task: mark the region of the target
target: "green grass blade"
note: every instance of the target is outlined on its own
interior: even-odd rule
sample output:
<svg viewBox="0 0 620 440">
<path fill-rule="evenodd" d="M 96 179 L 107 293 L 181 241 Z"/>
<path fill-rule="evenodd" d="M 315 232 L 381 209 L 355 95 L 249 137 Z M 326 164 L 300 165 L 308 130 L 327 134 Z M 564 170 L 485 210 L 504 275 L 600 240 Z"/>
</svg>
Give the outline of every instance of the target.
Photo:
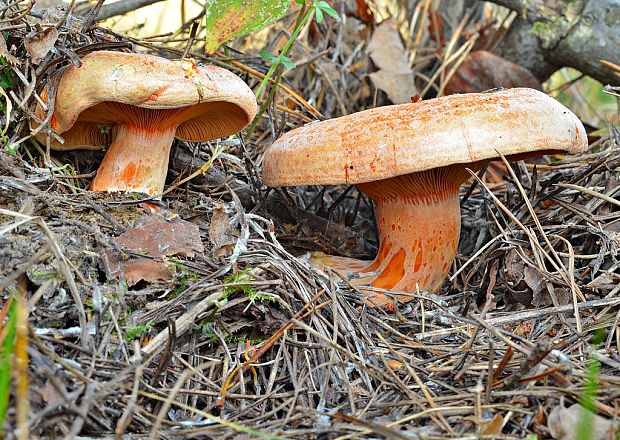
<svg viewBox="0 0 620 440">
<path fill-rule="evenodd" d="M 15 340 L 17 325 L 17 317 L 15 311 L 15 301 L 12 301 L 9 308 L 6 332 L 2 346 L 2 352 L 0 355 L 0 427 L 3 426 L 9 399 L 11 379 L 11 359 L 14 349 Z"/>
</svg>

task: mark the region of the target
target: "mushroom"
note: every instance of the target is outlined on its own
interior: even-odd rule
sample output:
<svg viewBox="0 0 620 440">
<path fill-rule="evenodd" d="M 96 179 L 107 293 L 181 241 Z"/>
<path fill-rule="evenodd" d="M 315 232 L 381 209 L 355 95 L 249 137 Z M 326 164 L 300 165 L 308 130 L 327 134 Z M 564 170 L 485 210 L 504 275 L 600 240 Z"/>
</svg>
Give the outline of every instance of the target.
<svg viewBox="0 0 620 440">
<path fill-rule="evenodd" d="M 346 257 L 315 255 L 310 262 L 317 266 L 330 266 L 336 270 L 353 275 L 352 283 L 405 292 L 414 292 L 418 289 L 434 292 L 438 291 L 447 275 L 457 250 L 460 230 L 459 186 L 470 177 L 468 169 L 478 169 L 501 153 L 511 159 L 562 151 L 577 153 L 588 148 L 585 129 L 577 117 L 560 103 L 543 93 L 533 89 L 517 88 L 490 93 L 454 95 L 412 103 L 377 108 L 334 119 L 310 124 L 287 133 L 274 142 L 266 151 L 263 162 L 263 183 L 271 187 L 322 184 L 353 184 L 375 202 L 379 239 L 379 249 L 374 261 L 362 261 Z M 370 291 L 369 304 L 391 308 L 391 301 L 384 295 Z M 406 301 L 411 295 L 396 295 L 397 300 Z"/>
<path fill-rule="evenodd" d="M 150 55 L 107 51 L 97 51 L 84 56 L 81 67 L 70 67 L 62 75 L 58 84 L 50 125 L 53 131 L 64 138 L 64 144 L 51 137 L 50 148 L 55 150 L 86 149 L 100 149 L 109 144 L 109 148 L 91 185 L 92 191 L 109 191 L 140 192 L 157 197 L 163 192 L 171 147 L 174 138 L 197 142 L 211 140 L 236 133 L 248 124 L 256 114 L 257 104 L 251 89 L 233 73 L 215 66 L 198 66 L 191 61 L 174 61 Z M 47 135 L 42 129 L 35 137 L 42 143 L 46 142 Z M 35 113 L 42 120 L 45 114 L 40 105 Z"/>
</svg>

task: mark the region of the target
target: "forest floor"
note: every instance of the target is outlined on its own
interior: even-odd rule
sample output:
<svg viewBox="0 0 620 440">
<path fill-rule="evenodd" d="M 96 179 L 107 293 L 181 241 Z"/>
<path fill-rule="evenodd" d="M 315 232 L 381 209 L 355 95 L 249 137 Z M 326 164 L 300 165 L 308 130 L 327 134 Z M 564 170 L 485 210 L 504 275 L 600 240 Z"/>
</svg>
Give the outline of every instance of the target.
<svg viewBox="0 0 620 440">
<path fill-rule="evenodd" d="M 5 41 L 11 52 L 0 78 L 11 82 L 4 95 L 3 145 L 0 149 L 0 293 L 3 351 L 0 360 L 8 385 L 0 377 L 0 391 L 10 394 L 4 425 L 6 438 L 372 438 L 566 438 L 584 429 L 601 438 L 615 430 L 620 412 L 620 198 L 620 132 L 612 125 L 590 138 L 591 148 L 581 156 L 555 156 L 537 164 L 513 163 L 510 169 L 494 166 L 495 177 L 483 186 L 469 182 L 461 188 L 462 231 L 458 252 L 448 279 L 439 293 L 420 292 L 391 312 L 366 306 L 357 290 L 334 273 L 324 273 L 308 265 L 308 251 L 319 251 L 371 259 L 377 247 L 373 211 L 369 200 L 352 187 L 265 188 L 259 180 L 263 151 L 279 134 L 321 117 L 334 117 L 389 103 L 386 93 L 378 91 L 367 76 L 372 68 L 365 46 L 375 28 L 361 15 L 306 26 L 291 55 L 298 66 L 285 74 L 274 91 L 255 128 L 223 141 L 200 144 L 174 142 L 167 183 L 174 188 L 159 201 L 140 196 L 99 194 L 86 191 L 104 153 L 77 151 L 47 154 L 28 134 L 27 116 L 42 85 L 63 63 L 93 50 L 129 48 L 179 58 L 188 39 L 136 39 L 49 13 L 43 20 L 63 20 L 51 43 L 55 49 L 34 65 L 23 41 L 30 29 L 14 16 Z M 188 53 L 193 59 L 228 67 L 255 89 L 269 66 L 241 38 L 215 57 L 204 57 L 197 41 Z M 427 36 L 405 44 L 405 54 L 418 50 L 421 61 L 414 68 L 442 86 L 445 62 L 456 50 Z M 276 54 L 296 22 L 292 11 L 269 29 L 269 51 Z M 144 255 L 126 248 L 131 240 L 168 251 L 163 255 Z M 416 82 L 422 98 L 431 98 L 438 88 L 422 86 Z M 202 166 L 203 173 L 182 184 L 175 184 Z M 579 403 L 594 412 L 581 413 Z"/>
</svg>

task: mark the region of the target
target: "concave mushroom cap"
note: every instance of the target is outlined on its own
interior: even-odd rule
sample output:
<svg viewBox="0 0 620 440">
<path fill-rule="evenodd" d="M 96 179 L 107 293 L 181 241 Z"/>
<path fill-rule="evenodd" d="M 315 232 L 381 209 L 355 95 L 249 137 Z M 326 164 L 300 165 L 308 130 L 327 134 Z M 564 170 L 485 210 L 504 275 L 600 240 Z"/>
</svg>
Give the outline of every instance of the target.
<svg viewBox="0 0 620 440">
<path fill-rule="evenodd" d="M 507 156 L 536 152 L 564 151 L 570 153 L 579 153 L 587 148 L 586 133 L 579 119 L 568 109 L 554 99 L 535 89 L 515 88 L 491 93 L 452 95 L 413 103 L 381 107 L 330 120 L 310 124 L 291 131 L 276 140 L 266 151 L 263 163 L 263 182 L 268 186 L 285 186 L 319 184 L 359 184 L 455 164 L 466 164 L 496 158 L 499 152 Z"/>
<path fill-rule="evenodd" d="M 190 61 L 175 61 L 151 55 L 97 50 L 83 57 L 81 68 L 71 67 L 62 74 L 57 90 L 54 111 L 51 121 L 51 128 L 66 139 L 64 145 L 52 139 L 52 149 L 64 150 L 80 148 L 99 149 L 110 140 L 102 125 L 132 124 L 128 113 L 109 104 L 114 103 L 125 104 L 140 108 L 158 110 L 198 107 L 176 116 L 180 118 L 189 117 L 179 124 L 175 137 L 187 141 L 204 141 L 230 135 L 239 131 L 249 123 L 256 114 L 257 104 L 251 89 L 238 77 L 227 70 L 214 66 L 198 66 Z M 36 138 L 44 144 L 46 136 L 43 132 L 39 132 Z M 45 116 L 40 106 L 36 111 L 39 117 Z"/>
</svg>

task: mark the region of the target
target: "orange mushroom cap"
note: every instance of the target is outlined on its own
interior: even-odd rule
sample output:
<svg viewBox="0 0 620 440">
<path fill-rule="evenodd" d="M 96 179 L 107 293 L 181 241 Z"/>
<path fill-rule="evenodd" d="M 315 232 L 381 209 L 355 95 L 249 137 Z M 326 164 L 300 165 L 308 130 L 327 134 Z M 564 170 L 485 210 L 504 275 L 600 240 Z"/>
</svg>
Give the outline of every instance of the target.
<svg viewBox="0 0 620 440">
<path fill-rule="evenodd" d="M 263 182 L 268 186 L 282 186 L 320 184 L 354 184 L 378 180 L 455 164 L 467 164 L 498 157 L 498 152 L 506 156 L 539 151 L 559 150 L 574 154 L 583 151 L 587 145 L 586 131 L 577 116 L 559 102 L 540 91 L 524 88 L 515 88 L 495 92 L 453 95 L 412 103 L 380 107 L 333 119 L 309 124 L 286 133 L 274 142 L 265 153 L 263 164 Z"/>
<path fill-rule="evenodd" d="M 263 162 L 263 182 L 269 186 L 281 186 L 319 184 L 354 184 L 375 202 L 380 247 L 374 262 L 364 262 L 343 257 L 320 256 L 312 259 L 317 266 L 327 265 L 351 275 L 353 283 L 404 292 L 414 292 L 418 289 L 436 291 L 441 287 L 456 253 L 460 231 L 459 187 L 470 176 L 465 167 L 476 168 L 501 154 L 517 158 L 529 155 L 560 151 L 578 153 L 588 148 L 585 129 L 577 117 L 560 103 L 543 93 L 532 89 L 517 88 L 491 93 L 454 95 L 413 103 L 376 108 L 339 118 L 310 124 L 287 133 L 266 150 Z M 368 303 L 388 307 L 392 304 L 384 295 L 372 293 Z M 402 300 L 412 299 L 410 295 L 402 294 L 397 297 Z"/>
<path fill-rule="evenodd" d="M 169 150 L 173 138 L 188 141 L 206 141 L 233 134 L 245 127 L 255 116 L 257 109 L 256 100 L 251 90 L 239 77 L 224 69 L 214 66 L 198 66 L 191 61 L 175 61 L 151 55 L 105 51 L 97 51 L 84 56 L 81 67 L 70 67 L 61 76 L 56 93 L 51 128 L 65 139 L 64 145 L 52 138 L 51 149 L 62 150 L 82 148 L 97 149 L 112 141 L 111 146 L 94 182 L 95 190 L 122 191 L 139 191 L 154 195 L 162 191 L 167 167 Z M 46 139 L 46 133 L 38 132 L 37 139 L 43 143 Z M 40 106 L 36 112 L 38 117 L 43 118 L 43 110 Z"/>
</svg>

